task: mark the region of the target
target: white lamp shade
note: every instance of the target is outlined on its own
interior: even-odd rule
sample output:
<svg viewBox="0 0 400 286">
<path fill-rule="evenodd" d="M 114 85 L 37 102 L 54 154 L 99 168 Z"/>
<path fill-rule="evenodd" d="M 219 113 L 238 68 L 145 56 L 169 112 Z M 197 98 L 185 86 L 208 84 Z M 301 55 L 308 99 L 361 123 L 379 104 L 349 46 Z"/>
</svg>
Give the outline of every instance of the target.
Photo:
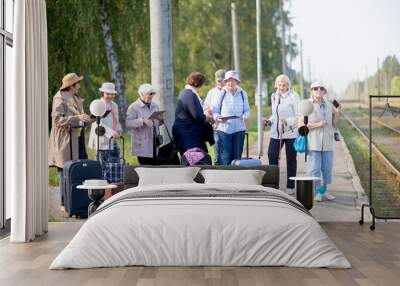
<svg viewBox="0 0 400 286">
<path fill-rule="evenodd" d="M 103 116 L 106 111 L 106 107 L 105 103 L 101 100 L 99 99 L 95 99 L 97 100 L 92 101 L 89 108 L 92 115 L 99 117 Z"/>
<path fill-rule="evenodd" d="M 312 113 L 314 108 L 312 102 L 310 100 L 304 99 L 305 100 L 301 100 L 299 106 L 299 113 L 303 116 L 308 116 Z"/>
</svg>

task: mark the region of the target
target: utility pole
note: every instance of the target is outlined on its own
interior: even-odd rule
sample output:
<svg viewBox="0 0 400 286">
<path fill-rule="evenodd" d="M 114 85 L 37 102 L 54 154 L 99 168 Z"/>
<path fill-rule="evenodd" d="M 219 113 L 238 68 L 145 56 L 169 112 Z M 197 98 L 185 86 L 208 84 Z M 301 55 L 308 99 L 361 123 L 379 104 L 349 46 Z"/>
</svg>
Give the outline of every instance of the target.
<svg viewBox="0 0 400 286">
<path fill-rule="evenodd" d="M 174 82 L 173 66 L 172 13 L 172 5 L 171 0 L 150 0 L 150 23 L 151 45 L 151 77 L 152 83 L 157 93 L 154 100 L 159 104 L 160 110 L 166 111 L 165 121 L 165 125 L 171 130 L 174 121 L 175 111 Z M 170 140 L 164 130 L 163 135 L 165 143 L 166 143 Z"/>
<path fill-rule="evenodd" d="M 260 157 L 263 155 L 263 119 L 262 121 L 263 116 L 262 112 L 263 110 L 262 87 L 262 64 L 261 41 L 261 0 L 256 0 L 256 22 L 257 44 L 257 91 L 255 99 L 257 103 L 257 120 L 258 142 L 258 153 Z"/>
<path fill-rule="evenodd" d="M 367 66 L 365 70 L 366 72 L 366 77 L 364 85 L 364 88 L 366 92 L 366 98 L 369 98 L 369 90 L 368 75 L 368 68 Z"/>
<path fill-rule="evenodd" d="M 302 40 L 300 40 L 300 83 L 301 99 L 303 99 L 305 98 L 304 91 L 304 79 L 303 62 L 303 49 Z"/>
<path fill-rule="evenodd" d="M 285 41 L 285 27 L 284 18 L 283 1 L 285 0 L 279 0 L 279 4 L 281 23 L 281 49 L 282 67 L 282 72 L 283 74 L 287 74 L 286 56 Z"/>
<path fill-rule="evenodd" d="M 309 58 L 307 59 L 308 69 L 308 76 L 310 84 L 312 83 L 312 79 L 311 66 L 311 62 Z"/>
<path fill-rule="evenodd" d="M 359 75 L 357 72 L 357 80 L 356 82 L 357 86 L 356 84 L 357 91 L 357 95 L 359 106 L 361 101 L 360 94 L 360 86 Z"/>
<path fill-rule="evenodd" d="M 240 76 L 240 60 L 239 47 L 238 28 L 237 24 L 236 7 L 236 3 L 232 1 L 231 6 L 232 26 L 232 36 L 233 48 L 234 64 L 234 68 L 239 74 Z"/>
<path fill-rule="evenodd" d="M 377 92 L 380 97 L 381 94 L 381 89 L 380 74 L 380 67 L 379 56 L 377 59 Z M 380 101 L 380 98 L 378 98 L 378 101 Z"/>
</svg>

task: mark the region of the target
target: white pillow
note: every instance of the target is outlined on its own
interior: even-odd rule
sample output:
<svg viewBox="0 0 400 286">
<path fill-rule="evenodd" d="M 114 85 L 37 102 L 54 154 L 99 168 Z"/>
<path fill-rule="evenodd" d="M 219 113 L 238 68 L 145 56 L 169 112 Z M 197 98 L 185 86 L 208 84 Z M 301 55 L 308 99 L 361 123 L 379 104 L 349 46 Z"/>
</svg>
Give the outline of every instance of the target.
<svg viewBox="0 0 400 286">
<path fill-rule="evenodd" d="M 201 168 L 196 167 L 176 168 L 152 168 L 138 167 L 134 169 L 138 175 L 139 179 L 138 186 L 160 185 L 171 184 L 176 184 L 195 183 L 194 179 Z"/>
<path fill-rule="evenodd" d="M 199 173 L 203 176 L 205 180 L 205 184 L 212 183 L 231 183 L 240 184 L 257 185 L 261 185 L 262 180 L 266 172 L 261 170 L 215 170 L 209 169 L 211 170 L 203 170 Z"/>
</svg>

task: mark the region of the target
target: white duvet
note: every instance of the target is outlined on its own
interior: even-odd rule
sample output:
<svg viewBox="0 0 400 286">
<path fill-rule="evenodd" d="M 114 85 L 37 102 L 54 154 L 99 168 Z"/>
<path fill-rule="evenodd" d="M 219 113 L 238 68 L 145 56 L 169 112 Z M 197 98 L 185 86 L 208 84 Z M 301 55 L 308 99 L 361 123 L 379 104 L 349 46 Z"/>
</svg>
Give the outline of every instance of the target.
<svg viewBox="0 0 400 286">
<path fill-rule="evenodd" d="M 50 269 L 108 267 L 135 265 L 156 266 L 280 266 L 350 268 L 350 264 L 313 217 L 293 206 L 274 199 L 270 200 L 248 197 L 199 197 L 145 198 L 129 200 L 118 200 L 136 192 L 181 190 L 205 192 L 211 189 L 219 191 L 242 191 L 259 190 L 296 202 L 295 200 L 278 190 L 259 186 L 223 184 L 183 184 L 132 188 L 115 195 L 100 206 L 99 212 L 88 219 L 72 240 L 51 264 Z"/>
</svg>

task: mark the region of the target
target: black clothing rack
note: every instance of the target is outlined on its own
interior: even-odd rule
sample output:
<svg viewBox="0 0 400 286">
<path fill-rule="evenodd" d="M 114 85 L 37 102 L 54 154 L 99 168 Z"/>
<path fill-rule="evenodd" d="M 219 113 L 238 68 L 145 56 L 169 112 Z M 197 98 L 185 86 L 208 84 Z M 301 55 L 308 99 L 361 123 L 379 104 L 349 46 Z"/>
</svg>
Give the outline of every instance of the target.
<svg viewBox="0 0 400 286">
<path fill-rule="evenodd" d="M 358 221 L 361 226 L 364 222 L 364 211 L 365 207 L 368 207 L 372 216 L 372 225 L 370 225 L 370 230 L 375 230 L 375 219 L 382 219 L 386 220 L 391 219 L 400 219 L 400 216 L 390 216 L 392 217 L 376 215 L 377 214 L 373 205 L 372 192 L 373 192 L 372 181 L 372 99 L 377 98 L 386 98 L 388 102 L 389 98 L 396 98 L 400 99 L 400 96 L 394 95 L 369 95 L 369 204 L 363 204 L 361 208 L 361 219 Z M 393 118 L 397 116 L 393 116 L 393 112 L 392 114 Z M 387 105 L 389 104 L 387 101 Z M 387 108 L 387 106 L 384 107 Z"/>
</svg>

